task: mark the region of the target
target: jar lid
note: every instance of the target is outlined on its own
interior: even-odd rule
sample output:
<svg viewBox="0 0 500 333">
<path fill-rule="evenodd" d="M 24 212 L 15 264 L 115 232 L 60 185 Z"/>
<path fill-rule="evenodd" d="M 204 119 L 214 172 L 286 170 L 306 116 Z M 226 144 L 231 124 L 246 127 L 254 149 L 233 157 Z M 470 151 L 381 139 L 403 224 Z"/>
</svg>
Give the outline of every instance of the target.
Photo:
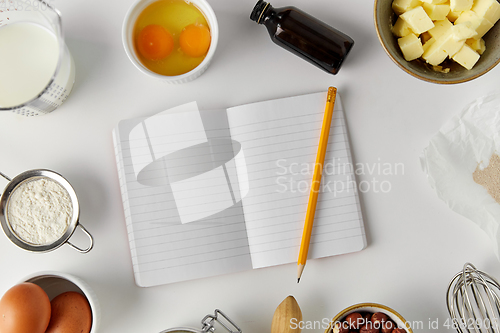
<svg viewBox="0 0 500 333">
<path fill-rule="evenodd" d="M 242 333 L 241 329 L 226 315 L 220 310 L 216 309 L 214 312 L 214 315 L 207 315 L 201 320 L 202 328 L 201 330 L 194 329 L 190 328 L 173 328 L 162 331 L 159 333 L 213 333 L 216 329 L 214 325 L 216 322 L 225 329 L 228 333 Z"/>
<path fill-rule="evenodd" d="M 200 330 L 188 328 L 170 328 L 172 329 L 168 329 L 161 332 L 159 333 L 202 333 L 202 331 Z"/>
</svg>

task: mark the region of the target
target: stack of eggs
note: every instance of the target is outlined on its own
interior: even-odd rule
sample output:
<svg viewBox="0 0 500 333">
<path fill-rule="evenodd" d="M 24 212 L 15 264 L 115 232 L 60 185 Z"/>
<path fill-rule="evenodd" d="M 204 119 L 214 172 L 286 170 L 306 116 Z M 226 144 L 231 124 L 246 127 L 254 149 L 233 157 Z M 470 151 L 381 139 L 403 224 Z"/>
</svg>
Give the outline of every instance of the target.
<svg viewBox="0 0 500 333">
<path fill-rule="evenodd" d="M 17 285 L 8 290 L 0 300 L 0 333 L 89 333 L 92 325 L 92 314 L 90 306 L 85 296 L 76 292 L 66 292 L 56 296 L 51 302 L 45 291 L 39 286 L 33 283 L 26 282 Z"/>
</svg>

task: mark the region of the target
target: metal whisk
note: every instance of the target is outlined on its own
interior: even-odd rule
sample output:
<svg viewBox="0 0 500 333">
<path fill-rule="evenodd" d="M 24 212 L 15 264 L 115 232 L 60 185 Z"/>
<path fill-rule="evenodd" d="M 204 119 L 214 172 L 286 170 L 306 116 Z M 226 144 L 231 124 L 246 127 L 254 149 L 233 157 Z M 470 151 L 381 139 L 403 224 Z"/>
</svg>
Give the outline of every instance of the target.
<svg viewBox="0 0 500 333">
<path fill-rule="evenodd" d="M 462 271 L 456 274 L 450 282 L 447 293 L 447 307 L 452 320 L 451 326 L 461 333 L 471 332 L 480 333 L 500 333 L 500 285 L 496 279 L 477 269 L 470 263 L 466 263 Z"/>
</svg>

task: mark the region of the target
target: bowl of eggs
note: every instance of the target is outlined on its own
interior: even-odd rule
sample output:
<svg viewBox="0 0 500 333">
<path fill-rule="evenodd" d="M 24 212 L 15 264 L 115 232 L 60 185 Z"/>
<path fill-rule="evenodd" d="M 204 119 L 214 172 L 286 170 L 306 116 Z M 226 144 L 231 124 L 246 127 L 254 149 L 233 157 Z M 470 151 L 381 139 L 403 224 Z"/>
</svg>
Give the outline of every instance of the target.
<svg viewBox="0 0 500 333">
<path fill-rule="evenodd" d="M 90 287 L 82 280 L 68 274 L 48 271 L 31 274 L 23 279 L 16 285 L 10 288 L 0 299 L 0 332 L 5 333 L 61 333 L 65 332 L 96 333 L 100 322 L 100 307 L 96 296 Z"/>
<path fill-rule="evenodd" d="M 125 17 L 122 30 L 122 39 L 126 54 L 134 65 L 142 72 L 151 77 L 156 78 L 168 83 L 184 83 L 195 79 L 206 71 L 214 55 L 218 41 L 219 30 L 217 20 L 213 10 L 206 0 L 137 0 L 130 8 Z"/>
<path fill-rule="evenodd" d="M 409 74 L 424 81 L 441 84 L 453 84 L 466 82 L 482 76 L 496 66 L 500 61 L 500 5 L 499 0 L 465 0 L 461 1 L 447 0 L 375 0 L 374 7 L 374 16 L 376 31 L 381 44 L 386 52 L 396 65 Z"/>
</svg>

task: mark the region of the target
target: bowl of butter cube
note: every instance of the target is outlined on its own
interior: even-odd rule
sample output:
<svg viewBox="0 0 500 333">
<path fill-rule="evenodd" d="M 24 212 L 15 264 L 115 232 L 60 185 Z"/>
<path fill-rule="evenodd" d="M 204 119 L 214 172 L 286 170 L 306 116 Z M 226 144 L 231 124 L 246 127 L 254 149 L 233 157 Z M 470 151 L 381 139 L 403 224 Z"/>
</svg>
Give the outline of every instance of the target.
<svg viewBox="0 0 500 333">
<path fill-rule="evenodd" d="M 375 0 L 374 15 L 376 29 L 380 42 L 391 59 L 402 69 L 409 74 L 422 80 L 439 84 L 453 84 L 466 82 L 474 79 L 488 72 L 500 62 L 500 3 L 496 0 Z"/>
</svg>

